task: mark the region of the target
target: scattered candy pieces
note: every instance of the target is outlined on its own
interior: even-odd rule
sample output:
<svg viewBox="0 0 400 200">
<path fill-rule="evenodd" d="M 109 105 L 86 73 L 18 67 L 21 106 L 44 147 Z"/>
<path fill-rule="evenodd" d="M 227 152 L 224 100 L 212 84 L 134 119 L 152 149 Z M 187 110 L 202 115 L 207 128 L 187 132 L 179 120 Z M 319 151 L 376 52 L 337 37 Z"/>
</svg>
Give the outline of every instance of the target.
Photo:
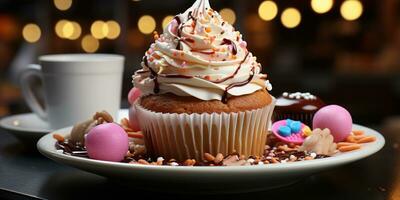
<svg viewBox="0 0 400 200">
<path fill-rule="evenodd" d="M 376 141 L 376 137 L 374 136 L 368 136 L 364 135 L 364 131 L 357 130 L 353 130 L 350 135 L 346 138 L 344 142 L 340 142 L 337 144 L 338 150 L 342 152 L 346 152 L 356 150 L 362 148 L 362 145 L 360 144 L 368 143 Z"/>
</svg>

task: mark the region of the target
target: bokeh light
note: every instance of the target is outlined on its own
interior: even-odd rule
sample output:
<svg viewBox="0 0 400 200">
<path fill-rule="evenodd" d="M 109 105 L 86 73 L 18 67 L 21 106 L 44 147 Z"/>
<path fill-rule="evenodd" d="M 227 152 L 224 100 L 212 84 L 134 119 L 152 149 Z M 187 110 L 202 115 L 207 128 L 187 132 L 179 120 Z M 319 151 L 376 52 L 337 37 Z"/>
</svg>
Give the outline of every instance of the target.
<svg viewBox="0 0 400 200">
<path fill-rule="evenodd" d="M 275 18 L 278 12 L 278 8 L 275 2 L 271 1 L 268 0 L 261 3 L 258 9 L 258 13 L 261 19 L 262 19 L 265 21 L 269 21 Z"/>
<path fill-rule="evenodd" d="M 234 24 L 236 20 L 236 15 L 234 11 L 232 9 L 228 8 L 225 8 L 221 9 L 219 13 L 220 13 L 221 17 L 230 24 Z"/>
<path fill-rule="evenodd" d="M 317 13 L 322 14 L 328 12 L 333 6 L 333 0 L 311 0 L 311 6 L 313 10 Z"/>
<path fill-rule="evenodd" d="M 301 20 L 301 15 L 299 11 L 295 8 L 288 8 L 284 10 L 281 16 L 281 21 L 283 25 L 287 28 L 294 28 L 298 26 L 300 24 Z"/>
<path fill-rule="evenodd" d="M 140 31 L 141 32 L 145 34 L 150 34 L 155 30 L 156 26 L 156 22 L 154 18 L 152 16 L 148 15 L 145 15 L 141 17 L 140 18 L 138 21 L 138 27 Z"/>
<path fill-rule="evenodd" d="M 73 21 L 69 21 L 64 19 L 58 21 L 55 26 L 55 32 L 58 37 L 65 39 L 75 40 L 79 38 L 81 36 L 82 30 L 82 29 L 79 23 Z"/>
<path fill-rule="evenodd" d="M 61 38 L 65 38 L 64 35 L 63 31 L 64 27 L 65 24 L 68 23 L 68 20 L 63 20 L 65 19 L 61 20 L 60 20 L 56 23 L 55 28 L 56 35 Z"/>
<path fill-rule="evenodd" d="M 340 8 L 340 12 L 343 18 L 346 20 L 350 21 L 358 19 L 362 14 L 363 12 L 363 7 L 360 1 L 356 0 L 347 0 L 343 2 Z"/>
<path fill-rule="evenodd" d="M 72 0 L 54 0 L 54 4 L 57 9 L 63 11 L 67 10 L 71 7 L 72 3 Z"/>
<path fill-rule="evenodd" d="M 98 40 L 94 37 L 91 35 L 86 35 L 82 38 L 81 45 L 83 50 L 88 53 L 92 53 L 97 51 L 99 47 L 99 40 Z"/>
<path fill-rule="evenodd" d="M 73 26 L 72 22 L 68 21 L 63 25 L 62 30 L 62 35 L 64 38 L 68 38 L 71 37 L 74 31 L 74 24 Z"/>
<path fill-rule="evenodd" d="M 104 26 L 103 29 L 103 33 L 106 32 L 107 32 L 106 38 L 111 39 L 116 39 L 120 34 L 121 30 L 120 25 L 115 21 L 111 20 L 106 22 L 107 30 L 104 30 Z"/>
<path fill-rule="evenodd" d="M 22 34 L 24 39 L 28 42 L 32 43 L 36 42 L 40 39 L 41 35 L 41 31 L 39 26 L 35 24 L 30 23 L 30 24 L 25 25 L 23 28 Z"/>
<path fill-rule="evenodd" d="M 80 23 L 75 22 L 71 22 L 73 26 L 73 33 L 67 38 L 71 40 L 75 40 L 77 39 L 81 36 L 82 30 L 80 25 L 78 24 Z"/>
<path fill-rule="evenodd" d="M 174 16 L 170 15 L 169 15 L 165 17 L 164 18 L 162 22 L 162 26 L 164 30 L 168 25 L 174 18 Z"/>
<path fill-rule="evenodd" d="M 104 39 L 108 34 L 109 30 L 107 25 L 104 21 L 98 20 L 94 22 L 93 22 L 90 29 L 91 33 L 92 34 L 94 38 L 99 39 Z"/>
</svg>

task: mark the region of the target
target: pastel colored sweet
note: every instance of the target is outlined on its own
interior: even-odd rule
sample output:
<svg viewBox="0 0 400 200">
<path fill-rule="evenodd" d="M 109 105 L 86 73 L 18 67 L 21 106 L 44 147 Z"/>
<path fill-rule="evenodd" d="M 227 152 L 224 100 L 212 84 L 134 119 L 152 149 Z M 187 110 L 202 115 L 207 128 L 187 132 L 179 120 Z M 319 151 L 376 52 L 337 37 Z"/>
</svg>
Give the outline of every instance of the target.
<svg viewBox="0 0 400 200">
<path fill-rule="evenodd" d="M 309 126 L 304 126 L 304 128 L 302 130 L 303 136 L 306 137 L 310 136 L 312 133 L 312 131 Z"/>
<path fill-rule="evenodd" d="M 132 128 L 134 132 L 140 131 L 141 130 L 139 124 L 137 117 L 137 113 L 136 108 L 135 106 L 131 106 L 129 110 L 129 123 L 131 130 Z"/>
<path fill-rule="evenodd" d="M 289 126 L 291 130 L 292 133 L 296 133 L 300 132 L 301 128 L 301 122 L 297 121 L 293 121 Z"/>
<path fill-rule="evenodd" d="M 118 125 L 114 123 L 105 123 L 107 124 L 102 124 L 95 127 L 90 130 L 85 139 L 85 144 L 88 154 L 90 158 L 98 160 L 111 161 L 118 162 L 123 160 L 125 156 L 128 151 L 129 145 L 129 141 L 126 131 Z"/>
<path fill-rule="evenodd" d="M 141 92 L 138 88 L 134 87 L 135 88 L 132 88 L 128 94 L 128 100 L 130 104 L 132 104 L 141 96 Z"/>
<path fill-rule="evenodd" d="M 278 130 L 278 132 L 281 136 L 286 137 L 290 136 L 291 135 L 291 131 L 290 127 L 286 126 L 280 126 Z"/>
<path fill-rule="evenodd" d="M 285 120 L 279 120 L 281 121 L 277 121 L 272 124 L 272 132 L 275 137 L 281 141 L 285 143 L 291 143 L 301 145 L 304 141 L 305 137 L 303 137 L 303 133 L 302 132 L 296 133 L 291 133 L 289 136 L 285 137 L 279 134 L 279 129 L 281 126 L 285 126 L 287 125 L 287 121 Z M 303 128 L 306 126 L 303 124 L 301 124 L 301 128 Z M 291 131 L 290 127 L 288 127 L 290 129 L 290 133 Z"/>
<path fill-rule="evenodd" d="M 313 122 L 313 129 L 319 128 L 323 130 L 323 129 L 328 128 L 331 132 L 334 138 L 334 142 L 340 142 L 345 140 L 345 138 L 349 136 L 352 130 L 352 118 L 349 112 L 344 108 L 340 106 L 336 105 L 330 105 L 322 108 L 314 115 Z"/>
<path fill-rule="evenodd" d="M 294 121 L 290 119 L 286 119 L 286 125 L 289 126 L 290 126 L 290 124 Z"/>
</svg>

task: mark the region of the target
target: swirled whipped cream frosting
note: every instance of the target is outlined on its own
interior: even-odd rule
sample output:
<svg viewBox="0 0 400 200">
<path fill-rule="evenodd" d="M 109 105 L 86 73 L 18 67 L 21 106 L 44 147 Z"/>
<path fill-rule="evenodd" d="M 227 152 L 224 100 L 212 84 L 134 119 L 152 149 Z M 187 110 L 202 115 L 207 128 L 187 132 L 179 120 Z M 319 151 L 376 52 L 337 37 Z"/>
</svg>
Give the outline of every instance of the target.
<svg viewBox="0 0 400 200">
<path fill-rule="evenodd" d="M 256 61 L 256 57 L 247 49 L 247 44 L 242 38 L 240 32 L 236 31 L 233 26 L 224 21 L 220 15 L 211 8 L 208 0 L 198 0 L 185 12 L 176 16 L 164 30 L 163 34 L 159 35 L 155 33 L 155 41 L 146 52 L 142 64 L 142 69 L 136 71 L 133 80 L 135 86 L 141 90 L 143 95 L 154 94 L 172 93 L 179 96 L 192 96 L 202 100 L 220 100 L 225 101 L 231 96 L 239 96 L 253 93 L 262 89 L 272 90 L 272 86 L 267 79 L 267 75 L 261 73 L 261 65 Z"/>
</svg>

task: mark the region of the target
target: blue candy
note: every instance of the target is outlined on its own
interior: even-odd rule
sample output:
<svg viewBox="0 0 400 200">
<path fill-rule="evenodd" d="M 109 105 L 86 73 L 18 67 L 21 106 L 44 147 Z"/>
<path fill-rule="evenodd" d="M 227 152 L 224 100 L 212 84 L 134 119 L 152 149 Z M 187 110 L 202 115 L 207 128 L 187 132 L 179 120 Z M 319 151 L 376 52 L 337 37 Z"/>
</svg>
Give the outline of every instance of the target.
<svg viewBox="0 0 400 200">
<path fill-rule="evenodd" d="M 301 129 L 301 122 L 297 121 L 293 121 L 289 126 L 291 130 L 291 133 L 298 133 Z"/>
<path fill-rule="evenodd" d="M 291 135 L 291 128 L 288 126 L 280 126 L 278 130 L 279 135 L 284 136 L 282 137 L 287 137 Z"/>
<path fill-rule="evenodd" d="M 289 128 L 292 122 L 293 124 L 293 120 L 289 119 L 287 119 L 286 122 L 286 126 L 289 126 Z"/>
</svg>

